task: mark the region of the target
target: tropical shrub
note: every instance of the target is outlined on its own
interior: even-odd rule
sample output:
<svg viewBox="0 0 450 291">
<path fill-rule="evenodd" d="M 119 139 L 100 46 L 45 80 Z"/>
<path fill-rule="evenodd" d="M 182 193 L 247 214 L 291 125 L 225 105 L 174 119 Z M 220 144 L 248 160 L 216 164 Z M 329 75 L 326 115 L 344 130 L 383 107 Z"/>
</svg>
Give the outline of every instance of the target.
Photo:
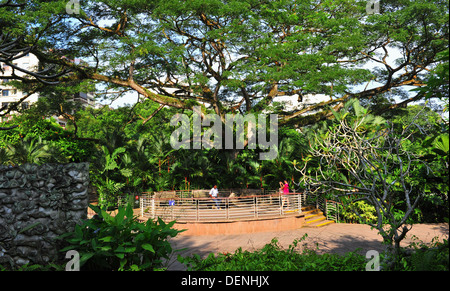
<svg viewBox="0 0 450 291">
<path fill-rule="evenodd" d="M 344 222 L 359 223 L 375 223 L 377 218 L 376 211 L 375 207 L 371 205 L 364 201 L 360 200 L 348 205 L 345 208 L 341 206 L 339 216 Z"/>
<path fill-rule="evenodd" d="M 382 270 L 403 271 L 449 271 L 449 244 L 447 238 L 440 241 L 436 237 L 432 239 L 432 243 L 427 245 L 421 241 L 412 242 L 408 247 L 402 249 L 401 256 L 397 257 L 396 261 L 389 265 L 381 264 Z M 381 254 L 382 257 L 381 262 L 386 261 L 385 254 Z"/>
<path fill-rule="evenodd" d="M 90 205 L 90 206 L 96 213 L 93 219 L 86 220 L 81 224 L 76 226 L 74 232 L 65 234 L 60 238 L 65 240 L 69 245 L 62 249 L 61 252 L 66 252 L 70 250 L 78 251 L 80 255 L 80 264 L 81 270 L 106 270 L 110 271 L 121 270 L 158 270 L 164 268 L 164 260 L 167 260 L 174 251 L 168 241 L 168 237 L 175 237 L 180 231 L 172 228 L 174 222 L 166 223 L 160 219 L 154 221 L 150 219 L 143 223 L 139 222 L 133 214 L 133 208 L 128 205 L 127 207 L 119 207 L 117 213 L 113 216 L 103 209 Z"/>
<path fill-rule="evenodd" d="M 448 240 L 444 240 L 442 243 L 437 241 L 431 246 L 421 246 L 420 248 L 416 248 L 415 252 L 411 255 L 410 260 L 411 269 L 415 271 L 449 271 L 449 247 Z M 404 261 L 408 261 L 407 256 Z"/>
<path fill-rule="evenodd" d="M 15 267 L 16 268 L 7 267 L 0 265 L 0 272 L 3 271 L 53 271 L 63 271 L 65 267 L 63 266 L 65 265 L 61 264 L 51 263 L 47 265 L 33 264 L 28 263 L 24 265 Z"/>
<path fill-rule="evenodd" d="M 350 252 L 345 255 L 331 254 L 318 254 L 313 250 L 306 248 L 301 252 L 296 251 L 297 245 L 302 240 L 296 240 L 286 249 L 282 249 L 278 243 L 278 239 L 274 238 L 271 243 L 267 244 L 261 249 L 253 252 L 244 251 L 239 247 L 234 254 L 226 253 L 220 253 L 216 256 L 211 252 L 207 258 L 203 259 L 197 254 L 187 257 L 178 256 L 178 260 L 182 263 L 186 265 L 188 270 L 201 271 L 328 271 L 332 270 L 341 271 L 365 271 L 366 261 L 365 257 L 354 252 Z"/>
</svg>

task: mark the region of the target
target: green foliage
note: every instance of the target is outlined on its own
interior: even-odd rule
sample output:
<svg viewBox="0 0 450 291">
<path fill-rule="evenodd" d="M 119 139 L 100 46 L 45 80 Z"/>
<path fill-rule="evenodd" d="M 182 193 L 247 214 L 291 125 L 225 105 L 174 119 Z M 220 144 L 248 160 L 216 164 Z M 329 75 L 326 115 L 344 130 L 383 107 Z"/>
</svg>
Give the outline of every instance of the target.
<svg viewBox="0 0 450 291">
<path fill-rule="evenodd" d="M 252 252 L 242 250 L 242 248 L 238 248 L 234 254 L 226 253 L 221 253 L 216 256 L 211 252 L 206 259 L 202 259 L 197 253 L 190 257 L 184 257 L 178 256 L 178 260 L 187 266 L 188 270 L 199 271 L 332 271 L 360 271 L 365 270 L 366 259 L 355 252 L 350 252 L 343 256 L 335 254 L 325 254 L 319 255 L 315 251 L 305 248 L 301 253 L 296 250 L 298 243 L 308 236 L 306 234 L 302 239 L 296 240 L 286 249 L 281 248 L 276 238 L 272 239 L 271 243 L 265 245 L 262 249 Z"/>
<path fill-rule="evenodd" d="M 448 123 L 440 115 L 433 111 L 428 106 L 416 105 L 399 110 L 395 117 L 389 117 L 396 131 L 400 132 L 405 128 L 414 120 L 415 124 L 414 128 L 413 137 L 409 142 L 404 144 L 404 149 L 413 152 L 422 161 L 427 163 L 431 172 L 419 164 L 416 171 L 413 171 L 411 176 L 408 182 L 416 188 L 422 187 L 424 191 L 423 199 L 419 203 L 418 208 L 421 215 L 415 215 L 413 221 L 417 223 L 424 222 L 443 222 L 449 216 L 448 199 L 449 176 L 448 169 Z M 420 114 L 419 118 L 415 117 Z"/>
<path fill-rule="evenodd" d="M 335 195 L 344 205 L 342 216 L 358 222 L 364 221 L 377 229 L 393 255 L 397 253 L 408 229 L 405 225 L 420 221 L 425 217 L 424 211 L 417 207 L 423 203 L 422 197 L 438 197 L 448 201 L 448 193 L 435 193 L 448 187 L 448 178 L 443 178 L 438 170 L 448 174 L 448 161 L 440 162 L 441 158 L 437 155 L 446 155 L 445 141 L 437 144 L 445 150 L 438 153 L 432 141 L 427 135 L 427 131 L 436 128 L 435 122 L 428 123 L 429 119 L 421 119 L 423 113 L 427 111 L 427 107 L 422 107 L 404 123 L 394 124 L 383 118 L 372 115 L 370 111 L 361 106 L 358 100 L 350 100 L 340 112 L 333 112 L 335 119 L 315 133 L 309 155 L 302 162 L 313 164 L 313 171 L 306 172 L 306 166 L 301 169 L 306 186 L 315 188 L 328 195 Z M 442 208 L 441 221 L 447 219 L 448 205 Z M 439 181 L 440 189 L 430 181 Z M 436 114 L 432 112 L 427 116 L 434 118 Z M 351 215 L 348 211 L 354 212 L 358 217 Z M 316 165 L 310 162 L 315 159 Z M 428 203 L 433 201 L 428 199 Z M 369 204 L 364 204 L 361 200 Z"/>
<path fill-rule="evenodd" d="M 358 250 L 341 255 L 325 253 L 326 254 L 319 254 L 315 251 L 306 247 L 301 251 L 298 250 L 298 244 L 308 235 L 305 235 L 301 240 L 295 240 L 286 250 L 280 247 L 276 238 L 272 239 L 271 243 L 265 245 L 262 249 L 251 252 L 242 250 L 242 248 L 238 248 L 234 253 L 220 253 L 216 255 L 211 252 L 204 260 L 197 254 L 187 257 L 178 256 L 178 260 L 185 265 L 189 271 L 364 271 L 366 267 L 367 261 L 365 257 L 357 253 Z M 448 240 L 444 239 L 441 243 L 435 238 L 431 244 L 427 245 L 422 242 L 414 242 L 406 248 L 402 248 L 399 256 L 395 258 L 396 262 L 388 267 L 385 262 L 387 254 L 383 252 L 380 255 L 381 270 L 386 271 L 449 271 L 449 251 Z"/>
<path fill-rule="evenodd" d="M 67 0 L 48 1 L 35 0 L 21 8 L 1 7 L 2 32 L 14 39 L 23 37 L 23 47 L 34 45 L 33 50 L 39 57 L 44 70 L 49 68 L 46 61 L 52 64 L 75 58 L 90 61 L 73 64 L 76 68 L 57 85 L 38 88 L 41 98 L 32 118 L 20 119 L 21 128 L 12 129 L 9 134 L 0 133 L 0 149 L 5 141 L 16 145 L 23 136 L 40 136 L 58 150 L 60 162 L 89 161 L 92 165 L 91 178 L 101 191 L 116 194 L 136 194 L 143 191 L 209 187 L 213 184 L 230 187 L 277 189 L 280 179 L 301 179 L 293 167 L 294 162 L 301 161 L 312 141 L 302 138 L 315 129 L 281 127 L 277 160 L 259 162 L 254 158 L 258 151 L 249 149 L 232 151 L 202 150 L 186 152 L 168 150 L 167 142 L 171 129 L 167 124 L 173 114 L 190 108 L 199 101 L 209 103 L 223 114 L 233 111 L 257 113 L 271 106 L 274 96 L 284 95 L 327 94 L 332 100 L 350 94 L 361 100 L 345 105 L 344 112 L 351 106 L 356 117 L 365 120 L 361 130 L 372 129 L 384 121 L 380 116 L 372 116 L 359 102 L 376 108 L 376 98 L 384 99 L 386 105 L 393 105 L 385 96 L 406 85 L 419 85 L 426 80 L 426 95 L 417 98 L 444 97 L 444 89 L 448 87 L 448 1 L 391 1 L 381 6 L 382 13 L 367 16 L 365 1 L 323 1 L 319 2 L 299 0 L 261 1 L 248 0 L 240 1 L 117 0 L 113 1 L 92 0 L 80 6 L 80 13 L 70 14 L 66 13 Z M 111 100 L 136 89 L 147 100 L 132 107 L 77 110 L 65 132 L 52 126 L 46 127 L 42 117 L 78 109 L 67 101 L 75 92 L 92 91 L 95 86 L 99 95 Z M 304 124 L 313 124 L 326 115 L 332 117 L 340 115 L 326 106 L 316 106 L 315 119 L 299 114 L 306 120 Z M 105 172 L 103 145 L 112 153 L 118 148 L 126 149 L 114 159 L 117 168 Z M 387 65 L 371 68 L 366 64 L 381 63 L 392 48 L 402 54 Z M 371 80 L 384 85 L 359 92 L 354 87 L 367 86 Z M 21 86 L 29 92 L 39 86 L 30 82 L 22 82 Z M 414 183 L 423 185 L 422 171 L 415 172 Z M 437 185 L 440 196 L 446 189 L 443 176 Z M 161 103 L 176 108 L 157 111 Z M 315 161 L 310 161 L 308 171 L 314 171 Z M 441 146 L 436 142 L 435 155 Z M 277 111 L 286 116 L 290 112 Z"/>
<path fill-rule="evenodd" d="M 9 152 L 10 160 L 11 164 L 16 164 L 35 163 L 39 164 L 43 162 L 42 161 L 51 156 L 48 145 L 41 138 L 35 139 L 29 137 L 24 139 L 19 143 L 15 145 L 7 144 L 7 152 Z"/>
<path fill-rule="evenodd" d="M 376 219 L 377 219 L 375 207 L 371 205 L 364 201 L 360 200 L 347 205 L 345 208 L 340 205 L 341 207 L 339 211 L 339 218 L 344 221 L 348 223 L 376 223 Z"/>
<path fill-rule="evenodd" d="M 0 271 L 64 271 L 65 267 L 64 265 L 54 264 L 55 263 L 51 263 L 47 265 L 31 264 L 27 264 L 13 268 L 14 269 L 4 267 L 0 264 Z"/>
<path fill-rule="evenodd" d="M 93 0 L 81 7 L 80 14 L 69 15 L 66 11 L 67 0 L 47 1 L 27 1 L 25 8 L 1 7 L 0 22 L 6 41 L 20 38 L 23 46 L 33 46 L 33 53 L 47 52 L 40 56 L 43 71 L 56 72 L 44 62 L 57 63 L 62 60 L 77 58 L 99 61 L 81 64 L 59 85 L 40 88 L 41 99 L 36 106 L 0 126 L 20 125 L 12 130 L 0 131 L 0 163 L 91 161 L 91 181 L 97 188 L 102 206 L 115 206 L 119 194 L 135 195 L 144 191 L 210 187 L 215 183 L 221 188 L 231 187 L 277 189 L 279 180 L 301 180 L 298 190 L 303 191 L 304 182 L 294 166 L 311 175 L 319 170 L 320 162 L 308 153 L 308 149 L 327 138 L 337 129 L 339 121 L 349 122 L 357 135 L 373 138 L 390 121 L 398 136 L 414 118 L 417 126 L 411 129 L 412 137 L 402 143 L 401 152 L 410 152 L 415 159 L 409 166 L 410 172 L 405 182 L 413 198 L 424 195 L 407 222 L 448 222 L 448 152 L 449 147 L 448 124 L 434 112 L 417 105 L 389 111 L 379 117 L 369 110 L 387 109 L 393 102 L 385 94 L 406 97 L 402 84 L 418 86 L 412 92 L 416 101 L 438 97 L 444 101 L 448 112 L 448 1 L 389 1 L 381 5 L 382 13 L 366 16 L 366 1 L 322 1 L 318 3 L 300 0 L 262 1 L 197 1 Z M 325 113 L 333 119 L 317 124 L 318 118 L 307 119 L 294 128 L 287 125 L 280 127 L 277 159 L 269 161 L 256 161 L 258 150 L 207 150 L 173 151 L 167 141 L 172 129 L 168 124 L 171 116 L 191 107 L 199 101 L 211 102 L 225 114 L 243 98 L 236 110 L 255 113 L 273 106 L 278 114 L 289 115 L 272 102 L 272 96 L 300 93 L 326 94 L 335 99 L 349 94 L 358 98 L 345 103 L 344 108 L 336 111 L 327 106 L 317 106 L 318 115 Z M 47 117 L 80 108 L 67 101 L 76 92 L 93 90 L 96 82 L 103 82 L 99 93 L 112 99 L 139 87 L 151 98 L 132 107 L 78 110 L 66 131 Z M 402 188 L 396 178 L 401 173 L 396 159 L 390 161 L 391 174 L 380 174 L 392 191 L 389 211 L 398 222 L 405 215 L 407 205 L 399 198 Z M 354 185 L 349 171 L 339 168 L 324 172 L 332 180 Z M 365 202 L 358 202 L 351 206 L 369 221 L 373 221 L 373 208 Z M 389 64 L 368 69 L 369 62 L 382 63 L 392 48 L 404 54 Z M 370 81 L 375 81 L 384 85 L 353 94 L 355 85 L 365 85 Z M 15 81 L 19 89 L 30 92 L 40 84 Z M 356 222 L 361 220 L 349 212 L 350 207 L 343 211 L 344 218 Z M 178 108 L 157 110 L 161 103 Z M 320 149 L 329 154 L 336 154 L 323 144 Z M 348 156 L 352 166 L 359 162 L 354 156 Z M 161 94 L 148 94 L 150 87 Z M 417 112 L 425 112 L 420 119 L 415 119 Z M 313 127 L 300 127 L 311 123 Z"/>
<path fill-rule="evenodd" d="M 436 58 L 438 62 L 438 64 L 431 72 L 426 81 L 426 86 L 414 89 L 412 90 L 424 95 L 426 99 L 434 98 L 437 97 L 441 99 L 449 98 L 449 50 L 448 48 L 438 53 Z"/>
<path fill-rule="evenodd" d="M 59 162 L 63 163 L 72 162 L 80 162 L 87 161 L 89 157 L 93 154 L 94 150 L 90 141 L 74 139 L 73 132 L 65 130 L 52 119 L 45 119 L 31 110 L 20 115 L 16 115 L 10 122 L 6 122 L 0 125 L 17 125 L 19 126 L 11 130 L 4 131 L 0 131 L 0 148 L 9 149 L 16 149 L 22 153 L 23 157 L 27 151 L 29 155 L 33 147 L 44 148 L 47 153 L 46 157 L 36 162 Z M 8 160 L 3 160 L 2 163 L 13 163 L 11 155 Z M 43 153 L 44 149 L 39 152 Z M 23 160 L 27 158 L 20 158 Z"/>
<path fill-rule="evenodd" d="M 448 240 L 444 240 L 442 243 L 436 242 L 431 246 L 422 246 L 420 249 L 416 248 L 415 252 L 411 256 L 410 260 L 413 271 L 449 271 L 449 245 Z"/>
<path fill-rule="evenodd" d="M 110 1 L 92 0 L 81 6 L 79 13 L 67 14 L 65 0 L 35 0 L 21 8 L 1 7 L 0 20 L 2 24 L 2 32 L 14 39 L 23 37 L 23 46 L 36 45 L 35 51 L 46 52 L 40 55 L 43 64 L 63 62 L 62 56 L 69 59 L 79 58 L 91 61 L 80 64 L 65 81 L 74 86 L 87 87 L 93 84 L 75 84 L 77 79 L 102 83 L 105 97 L 113 99 L 127 91 L 136 90 L 146 97 L 166 105 L 187 109 L 191 108 L 193 102 L 204 101 L 227 110 L 236 105 L 228 101 L 246 96 L 246 111 L 260 111 L 269 106 L 274 93 L 293 95 L 301 90 L 305 93 L 320 93 L 335 97 L 342 97 L 348 93 L 370 102 L 377 95 L 389 94 L 394 89 L 408 85 L 423 85 L 422 80 L 427 81 L 431 95 L 441 97 L 448 86 L 448 42 L 448 1 L 390 1 L 381 6 L 382 12 L 368 16 L 366 10 L 366 1 L 324 1 L 286 0 L 276 1 L 232 0 L 228 1 L 206 0 L 199 1 L 157 0 Z M 384 85 L 359 92 L 353 88 L 371 81 Z M 392 48 L 402 54 L 388 64 L 384 60 Z M 68 95 L 73 92 L 62 84 L 59 88 Z M 317 108 L 322 113 L 329 113 L 328 108 Z M 385 65 L 366 66 L 374 62 Z M 433 82 L 433 74 L 438 81 Z"/>
<path fill-rule="evenodd" d="M 119 168 L 116 160 L 118 155 L 125 152 L 125 148 L 121 147 L 117 148 L 110 154 L 107 147 L 103 146 L 102 148 L 103 152 L 103 156 L 105 160 L 102 168 L 98 169 L 99 173 L 93 184 L 97 187 L 99 196 L 99 205 L 107 207 L 115 206 L 117 202 L 118 197 L 117 196 L 121 188 L 125 187 L 125 183 L 116 182 L 115 180 L 111 179 L 111 173 L 116 172 L 116 176 L 123 171 L 117 171 Z"/>
<path fill-rule="evenodd" d="M 172 228 L 174 222 L 166 223 L 160 219 L 154 221 L 150 219 L 144 223 L 139 222 L 133 214 L 133 208 L 128 205 L 127 207 L 119 207 L 115 215 L 110 214 L 104 209 L 90 205 L 91 208 L 96 212 L 96 216 L 92 219 L 84 221 L 81 225 L 77 225 L 73 233 L 65 234 L 61 236 L 69 245 L 60 251 L 63 252 L 70 250 L 75 250 L 79 252 L 80 256 L 80 265 L 82 270 L 107 270 L 111 271 L 124 270 L 159 270 L 164 268 L 164 260 L 169 259 L 173 251 L 168 239 L 182 232 Z"/>
<path fill-rule="evenodd" d="M 443 241 L 439 241 L 437 237 L 435 237 L 430 244 L 426 244 L 418 240 L 410 244 L 407 248 L 403 248 L 400 255 L 392 265 L 389 270 L 396 271 L 449 271 L 449 244 L 447 239 L 443 239 Z M 384 253 L 380 255 L 384 258 Z M 382 264 L 381 267 L 387 267 Z M 383 258 L 381 260 L 383 262 Z"/>
</svg>

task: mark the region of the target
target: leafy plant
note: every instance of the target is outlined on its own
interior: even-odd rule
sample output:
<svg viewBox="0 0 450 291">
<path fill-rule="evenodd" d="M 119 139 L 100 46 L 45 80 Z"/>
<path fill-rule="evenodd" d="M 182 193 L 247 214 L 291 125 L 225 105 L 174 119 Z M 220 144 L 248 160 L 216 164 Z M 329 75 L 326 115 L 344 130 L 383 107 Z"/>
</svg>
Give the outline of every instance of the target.
<svg viewBox="0 0 450 291">
<path fill-rule="evenodd" d="M 411 264 L 414 271 L 449 271 L 449 247 L 448 240 L 443 240 L 443 243 L 437 241 L 431 246 L 422 246 L 413 253 L 411 257 Z"/>
<path fill-rule="evenodd" d="M 16 164 L 35 163 L 42 163 L 42 161 L 51 156 L 49 147 L 46 141 L 43 141 L 40 136 L 37 138 L 33 138 L 29 137 L 25 138 L 19 143 L 13 145 L 11 144 L 7 144 L 7 151 L 11 157 L 11 161 Z"/>
<path fill-rule="evenodd" d="M 347 222 L 360 223 L 375 223 L 377 218 L 376 213 L 375 207 L 371 205 L 364 201 L 360 200 L 349 204 L 346 208 L 341 208 L 339 214 L 342 219 Z"/>
<path fill-rule="evenodd" d="M 190 257 L 184 257 L 178 256 L 178 260 L 187 266 L 188 270 L 201 271 L 301 271 L 325 271 L 334 270 L 361 271 L 365 269 L 366 262 L 365 257 L 354 252 L 350 252 L 343 256 L 336 254 L 318 254 L 313 250 L 306 248 L 299 252 L 296 250 L 298 245 L 307 235 L 299 240 L 294 240 L 292 244 L 286 250 L 281 248 L 276 238 L 272 239 L 271 243 L 267 244 L 260 250 L 252 252 L 242 250 L 242 248 L 238 248 L 234 254 L 226 253 L 219 253 L 216 257 L 212 252 L 203 260 L 197 253 Z"/>
<path fill-rule="evenodd" d="M 115 206 L 117 202 L 117 196 L 119 192 L 125 185 L 125 183 L 118 182 L 113 179 L 113 174 L 118 170 L 122 175 L 122 172 L 116 160 L 118 159 L 118 155 L 125 152 L 127 150 L 122 147 L 116 148 L 111 154 L 106 146 L 102 146 L 103 151 L 105 160 L 102 166 L 103 168 L 98 170 L 98 175 L 96 175 L 93 183 L 97 188 L 99 195 L 99 205 L 108 207 Z"/>
<path fill-rule="evenodd" d="M 96 212 L 96 216 L 92 219 L 84 221 L 82 225 L 77 225 L 74 232 L 65 234 L 61 236 L 69 245 L 60 251 L 65 252 L 69 250 L 75 250 L 79 252 L 80 256 L 80 265 L 83 270 L 156 270 L 164 268 L 164 259 L 169 259 L 173 251 L 171 246 L 167 239 L 175 236 L 182 231 L 172 228 L 174 222 L 166 223 L 160 219 L 154 221 L 150 219 L 143 223 L 139 222 L 133 214 L 133 208 L 129 205 L 126 207 L 119 207 L 117 213 L 113 215 L 109 213 L 104 209 L 90 205 L 90 208 Z"/>
<path fill-rule="evenodd" d="M 449 134 L 442 134 L 435 139 L 433 143 L 434 147 L 434 149 L 437 153 L 441 153 L 443 155 L 448 155 L 449 151 Z"/>
<path fill-rule="evenodd" d="M 447 238 L 439 241 L 438 237 L 433 238 L 431 244 L 427 244 L 417 239 L 417 237 L 413 236 L 416 240 L 411 243 L 408 247 L 402 249 L 402 254 L 393 264 L 390 270 L 401 271 L 449 271 L 449 246 Z M 382 263 L 381 268 L 386 268 Z M 380 255 L 384 256 L 387 254 L 382 254 Z"/>
<path fill-rule="evenodd" d="M 47 265 L 33 264 L 28 264 L 30 263 L 14 268 L 6 267 L 0 265 L 0 271 L 63 271 L 64 269 L 64 265 L 60 265 L 53 263 L 51 263 Z"/>
<path fill-rule="evenodd" d="M 2 148 L 0 148 L 0 165 L 4 164 L 11 163 L 10 158 L 10 154 L 6 149 Z"/>
</svg>

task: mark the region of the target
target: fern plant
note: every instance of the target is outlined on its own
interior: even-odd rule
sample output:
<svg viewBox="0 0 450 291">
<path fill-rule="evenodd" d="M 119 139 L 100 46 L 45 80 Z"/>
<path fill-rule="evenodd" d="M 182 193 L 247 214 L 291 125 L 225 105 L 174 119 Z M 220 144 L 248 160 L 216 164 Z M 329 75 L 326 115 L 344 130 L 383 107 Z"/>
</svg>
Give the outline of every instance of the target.
<svg viewBox="0 0 450 291">
<path fill-rule="evenodd" d="M 117 172 L 123 175 L 122 171 L 119 170 L 119 166 L 117 160 L 120 154 L 125 152 L 125 148 L 121 147 L 117 148 L 111 154 L 107 147 L 103 146 L 102 148 L 104 155 L 105 160 L 102 168 L 93 183 L 97 188 L 99 203 L 100 206 L 105 207 L 113 207 L 117 205 L 117 198 L 120 193 L 120 191 L 125 185 L 125 183 L 116 181 L 114 178 L 114 173 L 117 177 Z M 126 170 L 124 173 L 127 174 Z"/>
<path fill-rule="evenodd" d="M 35 138 L 30 137 L 26 137 L 20 142 L 16 144 L 7 144 L 7 152 L 12 163 L 17 164 L 34 163 L 38 164 L 42 162 L 51 157 L 50 148 L 46 141 L 43 141 L 41 137 Z"/>
</svg>

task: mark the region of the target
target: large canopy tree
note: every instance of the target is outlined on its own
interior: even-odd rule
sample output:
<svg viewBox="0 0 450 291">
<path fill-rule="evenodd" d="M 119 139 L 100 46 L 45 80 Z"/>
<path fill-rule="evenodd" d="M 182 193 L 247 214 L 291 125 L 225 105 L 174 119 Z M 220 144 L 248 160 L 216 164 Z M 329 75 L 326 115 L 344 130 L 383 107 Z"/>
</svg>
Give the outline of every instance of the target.
<svg viewBox="0 0 450 291">
<path fill-rule="evenodd" d="M 367 15 L 365 1 L 349 0 L 263 0 L 188 0 L 131 0 L 47 1 L 41 0 L 30 2 L 9 0 L 7 5 L 0 6 L 1 35 L 19 38 L 21 45 L 27 47 L 45 64 L 53 64 L 71 70 L 58 80 L 92 80 L 102 85 L 97 88 L 112 98 L 132 90 L 160 104 L 182 109 L 191 109 L 195 102 L 209 103 L 218 115 L 238 110 L 244 112 L 261 111 L 277 96 L 298 94 L 300 99 L 305 93 L 328 94 L 331 100 L 296 111 L 286 113 L 282 121 L 304 125 L 332 116 L 328 104 L 338 111 L 350 97 L 374 103 L 379 97 L 394 93 L 405 97 L 401 101 L 391 98 L 389 103 L 377 108 L 380 112 L 398 107 L 423 98 L 423 90 L 410 94 L 400 93 L 408 86 L 424 87 L 430 71 L 443 60 L 436 56 L 448 47 L 448 1 L 402 0 L 380 2 L 380 14 Z M 82 63 L 73 61 L 75 57 L 83 59 Z"/>
</svg>

